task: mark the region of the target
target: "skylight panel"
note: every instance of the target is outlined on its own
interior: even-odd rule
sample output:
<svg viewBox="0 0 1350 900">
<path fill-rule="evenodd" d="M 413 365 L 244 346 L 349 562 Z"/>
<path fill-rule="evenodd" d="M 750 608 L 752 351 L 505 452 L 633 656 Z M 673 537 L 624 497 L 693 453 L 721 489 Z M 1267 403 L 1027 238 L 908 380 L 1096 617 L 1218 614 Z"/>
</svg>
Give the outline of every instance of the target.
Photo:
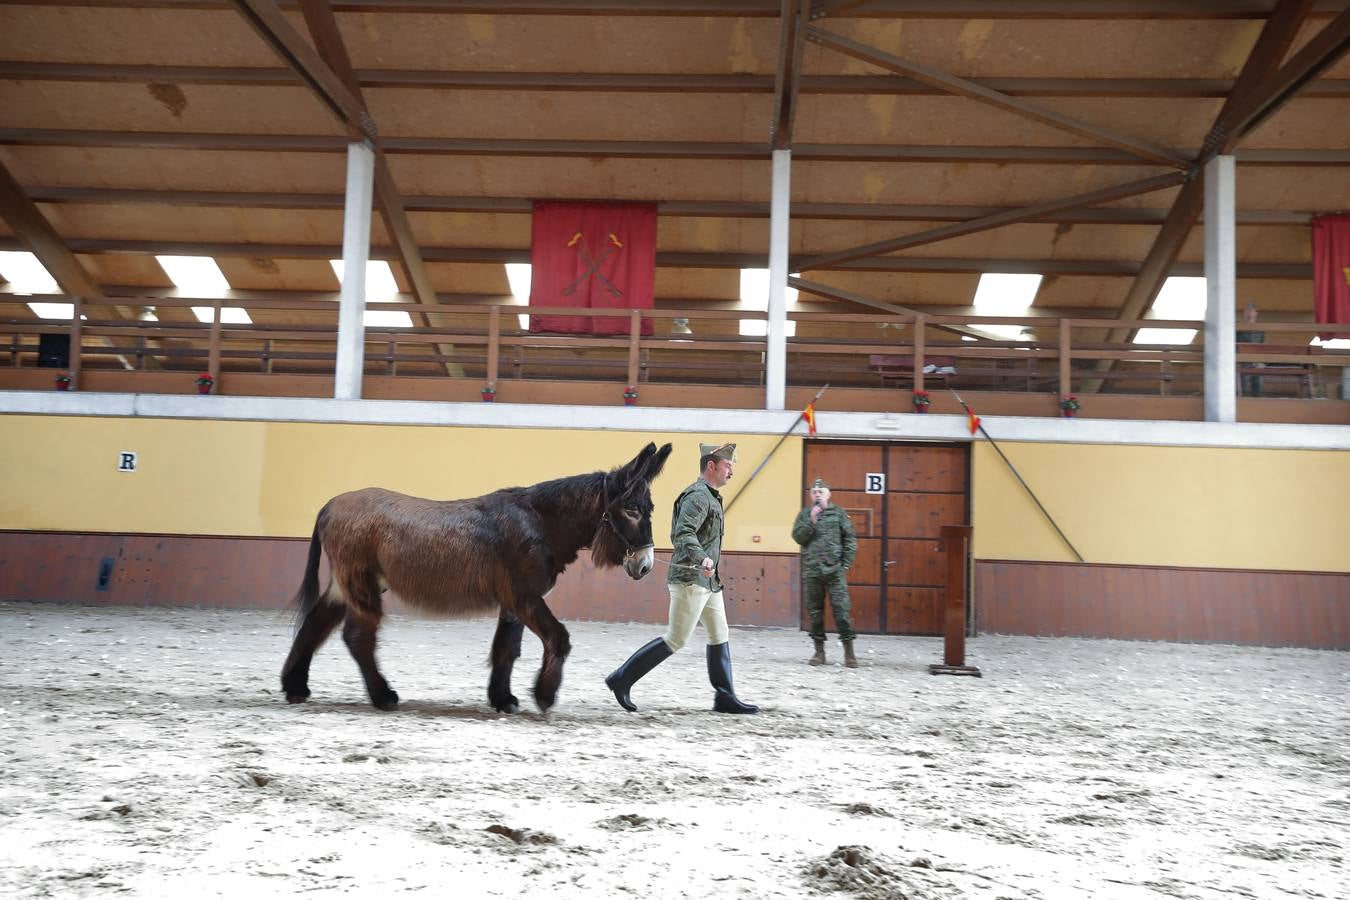
<svg viewBox="0 0 1350 900">
<path fill-rule="evenodd" d="M 973 302 L 976 312 L 982 315 L 1017 317 L 1024 316 L 1034 300 L 1043 277 L 1039 274 L 984 273 L 980 279 Z M 1012 325 L 973 324 L 969 326 L 999 339 L 1014 340 L 1022 337 L 1026 326 Z"/>
<path fill-rule="evenodd" d="M 770 270 L 766 268 L 748 268 L 740 270 L 740 281 L 739 298 L 742 307 L 758 311 L 767 311 L 770 286 Z M 739 319 L 739 334 L 743 336 L 756 337 L 767 337 L 768 320 L 758 319 Z M 799 294 L 798 290 L 789 286 L 785 291 L 785 307 L 790 308 L 796 305 Z M 789 337 L 796 335 L 796 321 L 787 319 L 785 334 Z"/>
<path fill-rule="evenodd" d="M 190 297 L 223 297 L 229 294 L 231 287 L 213 258 L 197 256 L 174 256 L 165 255 L 154 257 L 182 295 Z M 246 310 L 239 307 L 222 307 L 220 321 L 224 324 L 251 324 L 251 319 Z M 192 312 L 200 322 L 209 323 L 213 321 L 214 315 L 212 307 L 194 306 Z"/>
<path fill-rule="evenodd" d="M 0 251 L 0 273 L 10 285 L 15 294 L 62 294 L 58 284 L 33 253 L 25 251 Z M 57 302 L 28 302 L 28 306 L 34 314 L 44 319 L 69 320 L 73 313 L 73 304 Z"/>
<path fill-rule="evenodd" d="M 383 260 L 368 260 L 366 264 L 365 279 L 365 303 L 395 302 L 399 295 L 398 286 L 389 263 Z M 412 327 L 412 318 L 407 312 L 400 310 L 383 311 L 366 309 L 363 313 L 363 324 L 368 327 Z M 343 278 L 344 268 L 343 259 L 330 260 L 330 264 L 340 284 Z"/>
<path fill-rule="evenodd" d="M 528 306 L 532 282 L 532 269 L 529 263 L 506 263 L 505 268 L 511 293 L 517 302 Z M 528 330 L 530 318 L 528 314 L 517 314 L 520 330 Z"/>
<path fill-rule="evenodd" d="M 1173 276 L 1167 279 L 1152 306 L 1152 311 L 1156 317 L 1167 319 L 1204 319 L 1207 307 L 1206 278 Z M 1199 329 L 1144 328 L 1139 330 L 1134 339 L 1134 344 L 1191 344 Z"/>
</svg>

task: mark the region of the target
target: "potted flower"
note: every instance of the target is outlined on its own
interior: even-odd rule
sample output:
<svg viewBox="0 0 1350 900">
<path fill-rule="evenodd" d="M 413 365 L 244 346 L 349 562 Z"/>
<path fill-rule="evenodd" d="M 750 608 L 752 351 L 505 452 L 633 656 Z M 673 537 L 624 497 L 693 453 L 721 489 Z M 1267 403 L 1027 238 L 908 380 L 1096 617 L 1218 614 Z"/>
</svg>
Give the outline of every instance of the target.
<svg viewBox="0 0 1350 900">
<path fill-rule="evenodd" d="M 62 372 L 55 377 L 55 385 L 57 390 L 64 391 L 68 391 L 73 381 L 71 374 L 67 372 Z"/>
<path fill-rule="evenodd" d="M 928 392 L 924 390 L 914 390 L 912 401 L 916 413 L 927 413 L 931 400 Z"/>
<path fill-rule="evenodd" d="M 212 392 L 215 381 L 214 377 L 209 373 L 200 373 L 195 380 L 199 394 L 206 395 Z"/>
<path fill-rule="evenodd" d="M 481 398 L 482 402 L 495 402 L 495 397 L 496 393 L 495 386 L 491 383 L 489 383 L 481 389 Z"/>
<path fill-rule="evenodd" d="M 628 385 L 623 393 L 624 403 L 625 406 L 635 406 L 638 398 L 638 393 L 634 385 Z"/>
<path fill-rule="evenodd" d="M 1059 405 L 1064 417 L 1075 417 L 1081 405 L 1077 397 L 1072 394 L 1063 394 Z"/>
</svg>

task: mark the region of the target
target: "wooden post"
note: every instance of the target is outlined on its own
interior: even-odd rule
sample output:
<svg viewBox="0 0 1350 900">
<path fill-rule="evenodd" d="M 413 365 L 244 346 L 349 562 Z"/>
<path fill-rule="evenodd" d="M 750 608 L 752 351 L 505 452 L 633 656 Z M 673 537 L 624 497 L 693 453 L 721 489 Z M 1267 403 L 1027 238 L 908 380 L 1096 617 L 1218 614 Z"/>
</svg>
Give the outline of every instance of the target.
<svg viewBox="0 0 1350 900">
<path fill-rule="evenodd" d="M 68 367 L 71 378 L 71 389 L 77 390 L 81 389 L 80 373 L 81 369 L 82 333 L 82 317 L 83 299 L 77 296 L 72 298 L 72 317 L 69 337 L 68 360 Z"/>
<path fill-rule="evenodd" d="M 1071 320 L 1063 318 L 1059 320 L 1059 329 L 1058 340 L 1059 388 L 1060 398 L 1072 392 L 1071 381 Z"/>
<path fill-rule="evenodd" d="M 944 651 L 942 664 L 930 664 L 930 674 L 968 675 L 980 678 L 982 674 L 978 668 L 965 665 L 966 602 L 968 557 L 973 530 L 970 525 L 942 525 L 940 531 L 939 548 L 946 553 L 946 587 L 943 610 Z"/>
<path fill-rule="evenodd" d="M 487 350 L 486 373 L 486 386 L 494 389 L 498 377 L 500 342 L 500 307 L 495 306 L 490 310 L 489 329 L 489 340 Z"/>
<path fill-rule="evenodd" d="M 628 360 L 627 385 L 636 386 L 638 381 L 640 358 L 641 316 L 640 310 L 635 309 L 630 312 L 630 336 Z"/>
<path fill-rule="evenodd" d="M 213 317 L 210 331 L 208 355 L 208 373 L 214 382 L 219 383 L 220 377 L 220 366 L 222 338 L 221 334 L 222 322 L 222 304 L 221 300 L 214 300 L 213 305 Z"/>
<path fill-rule="evenodd" d="M 914 346 L 913 365 L 913 390 L 917 392 L 924 389 L 925 345 L 924 329 L 926 320 L 924 315 L 915 315 L 913 342 Z"/>
</svg>

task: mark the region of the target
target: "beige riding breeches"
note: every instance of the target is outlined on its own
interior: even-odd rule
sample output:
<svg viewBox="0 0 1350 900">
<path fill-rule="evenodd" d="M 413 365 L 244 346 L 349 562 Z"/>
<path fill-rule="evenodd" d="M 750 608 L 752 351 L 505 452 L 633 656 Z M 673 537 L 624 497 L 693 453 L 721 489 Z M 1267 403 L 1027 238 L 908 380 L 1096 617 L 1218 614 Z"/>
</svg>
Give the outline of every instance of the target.
<svg viewBox="0 0 1350 900">
<path fill-rule="evenodd" d="M 670 603 L 668 629 L 662 638 L 672 651 L 677 651 L 683 647 L 692 634 L 697 623 L 701 621 L 707 634 L 707 641 L 710 646 L 728 642 L 729 634 L 721 591 L 714 593 L 697 584 L 668 584 Z"/>
</svg>

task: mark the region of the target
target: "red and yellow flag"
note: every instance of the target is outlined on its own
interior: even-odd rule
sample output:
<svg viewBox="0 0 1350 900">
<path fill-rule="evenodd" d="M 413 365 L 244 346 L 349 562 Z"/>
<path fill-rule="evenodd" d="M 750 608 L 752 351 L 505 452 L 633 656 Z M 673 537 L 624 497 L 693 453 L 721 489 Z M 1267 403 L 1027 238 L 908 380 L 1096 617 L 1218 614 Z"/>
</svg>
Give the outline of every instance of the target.
<svg viewBox="0 0 1350 900">
<path fill-rule="evenodd" d="M 803 412 L 803 420 L 807 423 L 809 435 L 816 435 L 816 427 L 814 407 L 814 401 L 811 401 Z"/>
<path fill-rule="evenodd" d="M 971 435 L 974 435 L 979 429 L 981 420 L 967 405 L 966 410 L 968 414 L 968 423 Z"/>
</svg>

